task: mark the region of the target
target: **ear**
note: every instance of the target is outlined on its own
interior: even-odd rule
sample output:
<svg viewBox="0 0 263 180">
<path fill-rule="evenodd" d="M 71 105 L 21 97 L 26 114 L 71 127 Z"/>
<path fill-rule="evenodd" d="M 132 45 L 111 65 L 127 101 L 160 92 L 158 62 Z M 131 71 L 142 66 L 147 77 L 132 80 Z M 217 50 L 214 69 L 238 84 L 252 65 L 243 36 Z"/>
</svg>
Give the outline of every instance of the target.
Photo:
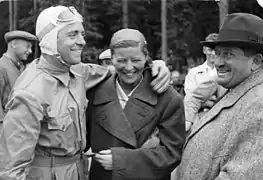
<svg viewBox="0 0 263 180">
<path fill-rule="evenodd" d="M 17 40 L 15 39 L 10 42 L 11 46 L 11 47 L 15 49 L 16 48 Z"/>
<path fill-rule="evenodd" d="M 205 46 L 203 46 L 203 53 L 206 54 L 207 50 Z"/>
<path fill-rule="evenodd" d="M 252 72 L 258 69 L 262 66 L 263 57 L 262 54 L 258 53 L 257 54 L 253 56 L 252 68 L 251 66 L 251 68 Z"/>
</svg>

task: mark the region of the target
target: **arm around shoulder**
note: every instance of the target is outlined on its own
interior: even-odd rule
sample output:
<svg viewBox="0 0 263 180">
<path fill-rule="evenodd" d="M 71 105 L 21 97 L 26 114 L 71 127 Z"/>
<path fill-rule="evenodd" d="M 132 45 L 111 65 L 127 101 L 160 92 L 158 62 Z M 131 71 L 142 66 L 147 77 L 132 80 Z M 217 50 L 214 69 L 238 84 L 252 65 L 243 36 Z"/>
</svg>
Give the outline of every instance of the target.
<svg viewBox="0 0 263 180">
<path fill-rule="evenodd" d="M 102 66 L 95 64 L 91 64 L 87 63 L 89 64 L 82 64 L 83 70 L 84 82 L 86 90 L 87 90 L 95 86 L 104 80 L 111 75 L 111 71 L 110 71 L 106 68 Z"/>
</svg>

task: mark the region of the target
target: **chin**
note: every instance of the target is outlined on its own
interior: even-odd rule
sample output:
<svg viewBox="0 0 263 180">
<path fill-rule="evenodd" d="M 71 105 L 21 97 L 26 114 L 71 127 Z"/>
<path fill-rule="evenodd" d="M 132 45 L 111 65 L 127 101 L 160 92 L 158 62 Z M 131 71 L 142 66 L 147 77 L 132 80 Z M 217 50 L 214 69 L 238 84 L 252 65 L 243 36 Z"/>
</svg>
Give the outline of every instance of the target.
<svg viewBox="0 0 263 180">
<path fill-rule="evenodd" d="M 129 85 L 134 86 L 135 83 L 136 85 L 139 81 L 137 79 L 135 80 L 128 80 L 122 81 L 126 84 Z"/>
<path fill-rule="evenodd" d="M 81 61 L 82 60 L 78 58 L 74 58 L 72 59 L 67 62 L 67 63 L 71 65 L 75 65 L 80 63 Z"/>
</svg>

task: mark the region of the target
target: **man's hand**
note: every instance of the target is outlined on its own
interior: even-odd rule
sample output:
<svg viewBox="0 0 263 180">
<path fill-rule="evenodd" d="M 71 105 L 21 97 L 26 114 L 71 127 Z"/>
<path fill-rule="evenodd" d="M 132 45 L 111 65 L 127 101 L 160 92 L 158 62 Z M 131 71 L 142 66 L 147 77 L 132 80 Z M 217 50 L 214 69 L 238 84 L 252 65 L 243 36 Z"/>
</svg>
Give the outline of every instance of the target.
<svg viewBox="0 0 263 180">
<path fill-rule="evenodd" d="M 214 95 L 210 97 L 206 102 L 202 104 L 202 108 L 207 109 L 211 109 L 214 105 L 217 99 L 215 95 Z"/>
<path fill-rule="evenodd" d="M 99 162 L 102 167 L 106 170 L 112 170 L 113 168 L 113 166 L 112 153 L 110 149 L 106 150 L 103 150 L 98 153 L 96 153 L 95 158 L 95 160 Z"/>
<path fill-rule="evenodd" d="M 169 85 L 170 79 L 170 72 L 167 66 L 166 66 L 164 61 L 160 60 L 155 60 L 154 62 L 153 60 L 152 71 L 152 75 L 153 77 L 157 76 L 151 83 L 152 87 L 153 85 L 153 90 L 157 91 L 158 93 L 162 93 L 166 91 Z"/>
</svg>

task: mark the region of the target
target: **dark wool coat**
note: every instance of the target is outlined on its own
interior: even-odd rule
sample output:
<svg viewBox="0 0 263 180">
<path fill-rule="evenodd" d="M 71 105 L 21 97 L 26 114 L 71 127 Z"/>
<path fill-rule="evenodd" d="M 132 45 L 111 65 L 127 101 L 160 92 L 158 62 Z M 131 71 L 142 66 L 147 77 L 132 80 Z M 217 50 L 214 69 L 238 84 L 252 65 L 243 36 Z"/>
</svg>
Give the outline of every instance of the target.
<svg viewBox="0 0 263 180">
<path fill-rule="evenodd" d="M 185 141 L 185 122 L 183 102 L 182 97 L 171 87 L 164 93 L 159 95 L 152 91 L 152 87 L 150 86 L 151 78 L 150 72 L 144 72 L 144 79 L 132 95 L 123 110 L 117 97 L 116 88 L 116 76 L 113 76 L 106 81 L 95 88 L 95 92 L 89 99 L 89 117 L 88 121 L 92 123 L 87 130 L 91 132 L 90 136 L 92 151 L 97 152 L 108 149 L 112 149 L 113 159 L 113 171 L 106 171 L 93 158 L 91 166 L 91 180 L 128 180 L 132 179 L 137 180 L 157 180 L 159 179 L 166 180 L 170 179 L 170 173 L 180 162 L 182 152 L 182 148 Z M 160 140 L 160 144 L 153 148 L 140 148 L 150 136 L 157 127 L 159 130 L 158 136 Z"/>
</svg>

